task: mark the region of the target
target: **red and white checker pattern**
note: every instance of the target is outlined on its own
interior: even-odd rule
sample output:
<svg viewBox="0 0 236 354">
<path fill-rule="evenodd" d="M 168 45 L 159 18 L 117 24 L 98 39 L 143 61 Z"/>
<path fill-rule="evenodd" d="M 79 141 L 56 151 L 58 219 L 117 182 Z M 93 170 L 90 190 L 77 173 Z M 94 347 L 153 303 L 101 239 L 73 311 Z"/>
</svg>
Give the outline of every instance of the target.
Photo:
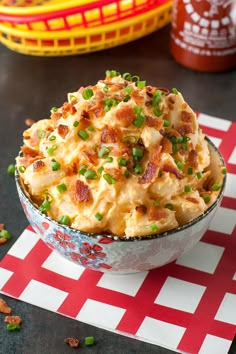
<svg viewBox="0 0 236 354">
<path fill-rule="evenodd" d="M 227 163 L 228 179 L 225 195 L 220 208 L 203 238 L 194 248 L 175 262 L 151 271 L 129 275 L 112 275 L 85 269 L 65 260 L 48 248 L 37 236 L 30 227 L 26 229 L 0 263 L 0 292 L 69 317 L 148 342 L 170 348 L 174 350 L 194 354 L 226 354 L 236 331 L 236 171 L 236 124 L 217 118 L 199 114 L 199 122 L 203 130 L 220 149 Z"/>
</svg>

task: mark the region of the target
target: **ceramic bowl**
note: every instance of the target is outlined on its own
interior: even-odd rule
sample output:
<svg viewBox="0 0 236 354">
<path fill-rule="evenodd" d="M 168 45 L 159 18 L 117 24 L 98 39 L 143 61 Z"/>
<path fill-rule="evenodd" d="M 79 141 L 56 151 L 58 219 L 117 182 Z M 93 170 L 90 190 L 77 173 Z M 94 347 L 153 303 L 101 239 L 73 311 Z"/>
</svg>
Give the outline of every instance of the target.
<svg viewBox="0 0 236 354">
<path fill-rule="evenodd" d="M 219 207 L 223 194 L 226 182 L 226 178 L 222 176 L 222 169 L 224 166 L 223 158 L 218 150 L 211 141 L 207 138 L 208 143 L 211 156 L 211 169 L 216 177 L 219 176 L 222 180 L 222 187 L 216 200 L 202 215 L 182 226 L 162 233 L 139 237 L 126 237 L 122 238 L 115 236 L 89 233 L 83 232 L 61 224 L 42 213 L 39 210 L 30 199 L 21 182 L 20 175 L 16 171 L 16 183 L 19 196 L 22 206 L 29 221 L 35 231 L 50 248 L 57 251 L 63 257 L 87 268 L 104 272 L 123 274 L 150 270 L 162 266 L 175 260 L 193 247 L 202 237 L 206 231 L 216 211 Z"/>
</svg>

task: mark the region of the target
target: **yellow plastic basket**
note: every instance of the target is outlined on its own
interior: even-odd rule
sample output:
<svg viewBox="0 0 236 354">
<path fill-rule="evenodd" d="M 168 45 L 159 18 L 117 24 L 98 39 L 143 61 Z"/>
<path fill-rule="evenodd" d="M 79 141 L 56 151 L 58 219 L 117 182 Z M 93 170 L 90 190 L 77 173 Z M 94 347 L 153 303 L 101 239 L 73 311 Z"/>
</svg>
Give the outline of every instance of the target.
<svg viewBox="0 0 236 354">
<path fill-rule="evenodd" d="M 20 53 L 38 56 L 61 56 L 81 54 L 97 51 L 123 44 L 142 37 L 162 27 L 170 22 L 171 18 L 172 0 L 162 5 L 145 12 L 145 13 L 126 19 L 102 26 L 63 31 L 50 31 L 46 32 L 22 30 L 16 29 L 0 23 L 0 41 L 9 48 Z"/>
</svg>

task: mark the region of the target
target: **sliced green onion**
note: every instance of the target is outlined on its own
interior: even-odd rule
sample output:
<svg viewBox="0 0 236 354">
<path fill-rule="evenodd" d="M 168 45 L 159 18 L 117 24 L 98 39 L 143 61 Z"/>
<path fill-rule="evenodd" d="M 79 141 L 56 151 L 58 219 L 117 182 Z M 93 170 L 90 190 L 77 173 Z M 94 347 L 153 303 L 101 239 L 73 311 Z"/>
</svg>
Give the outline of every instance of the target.
<svg viewBox="0 0 236 354">
<path fill-rule="evenodd" d="M 135 106 L 134 109 L 135 114 L 139 115 L 141 113 L 143 109 L 141 106 Z"/>
<path fill-rule="evenodd" d="M 138 164 L 137 163 L 134 167 L 134 170 L 135 174 L 141 174 L 143 170 L 142 166 Z"/>
<path fill-rule="evenodd" d="M 146 85 L 146 81 L 137 81 L 136 84 L 137 87 L 140 88 L 144 88 Z"/>
<path fill-rule="evenodd" d="M 181 150 L 186 151 L 188 151 L 188 146 L 186 145 L 182 145 L 181 148 Z"/>
<path fill-rule="evenodd" d="M 133 123 L 137 128 L 140 128 L 144 122 L 146 118 L 143 114 L 139 114 L 136 119 Z"/>
<path fill-rule="evenodd" d="M 104 168 L 102 165 L 101 167 L 99 167 L 97 171 L 99 171 L 97 172 L 101 174 L 103 172 Z"/>
<path fill-rule="evenodd" d="M 181 139 L 182 137 L 181 141 L 182 140 L 181 142 L 185 143 L 189 141 L 190 139 L 190 137 L 186 136 L 182 136 Z M 180 138 L 179 137 L 179 139 L 180 139 Z"/>
<path fill-rule="evenodd" d="M 166 203 L 165 205 L 165 209 L 166 208 L 170 210 L 174 210 L 174 205 L 171 203 Z"/>
<path fill-rule="evenodd" d="M 111 149 L 105 146 L 104 146 L 99 150 L 98 154 L 98 158 L 99 157 L 104 159 L 107 158 L 111 150 L 109 150 Z"/>
<path fill-rule="evenodd" d="M 122 157 L 118 159 L 118 164 L 121 166 L 126 166 L 127 164 L 127 160 L 124 158 Z"/>
<path fill-rule="evenodd" d="M 101 221 L 103 217 L 98 211 L 95 215 L 95 216 L 99 222 L 100 221 Z"/>
<path fill-rule="evenodd" d="M 104 174 L 103 175 L 104 180 L 105 179 L 108 184 L 115 184 L 116 182 L 116 181 L 110 174 L 106 173 Z"/>
<path fill-rule="evenodd" d="M 70 102 L 75 101 L 77 101 L 77 97 L 76 96 L 71 94 L 70 96 L 69 94 L 69 98 Z"/>
<path fill-rule="evenodd" d="M 89 100 L 94 94 L 92 89 L 90 88 L 85 88 L 83 92 L 82 91 L 82 96 L 85 100 Z"/>
<path fill-rule="evenodd" d="M 212 191 L 218 191 L 221 187 L 221 183 L 220 182 L 216 182 L 216 184 L 215 182 L 211 188 Z"/>
<path fill-rule="evenodd" d="M 88 166 L 84 164 L 85 165 L 82 165 L 79 169 L 79 174 L 84 175 L 88 167 Z"/>
<path fill-rule="evenodd" d="M 188 176 L 189 175 L 193 174 L 193 168 L 191 167 L 189 167 L 187 171 Z"/>
<path fill-rule="evenodd" d="M 0 231 L 0 238 L 4 238 L 8 240 L 12 237 L 11 236 L 10 232 L 4 229 Z"/>
<path fill-rule="evenodd" d="M 45 137 L 46 135 L 46 131 L 44 130 L 39 130 L 38 129 L 37 134 L 38 139 L 41 139 Z"/>
<path fill-rule="evenodd" d="M 7 326 L 6 327 L 8 331 L 17 331 L 15 330 L 19 331 L 21 328 L 21 326 L 19 324 L 7 323 Z"/>
<path fill-rule="evenodd" d="M 67 215 L 62 215 L 58 220 L 59 223 L 65 225 L 70 225 L 71 221 L 70 217 Z"/>
<path fill-rule="evenodd" d="M 49 141 L 53 141 L 57 138 L 55 137 L 57 136 L 53 135 L 49 137 Z"/>
<path fill-rule="evenodd" d="M 170 126 L 170 122 L 169 121 L 164 119 L 163 122 L 163 126 L 165 127 L 169 127 Z"/>
<path fill-rule="evenodd" d="M 56 186 L 57 189 L 59 193 L 63 193 L 64 192 L 67 190 L 66 184 L 64 183 L 61 184 Z"/>
<path fill-rule="evenodd" d="M 128 170 L 127 169 L 124 173 L 124 175 L 127 179 L 128 178 L 130 174 Z"/>
<path fill-rule="evenodd" d="M 79 125 L 79 121 L 74 121 L 73 126 L 76 127 Z"/>
<path fill-rule="evenodd" d="M 135 161 L 137 161 L 141 160 L 144 154 L 144 150 L 139 148 L 132 148 L 132 154 L 134 158 Z"/>
<path fill-rule="evenodd" d="M 114 98 L 109 98 L 105 97 L 104 100 L 105 105 L 104 108 L 105 112 L 106 112 L 110 111 L 111 108 L 117 106 L 120 102 L 121 101 Z"/>
<path fill-rule="evenodd" d="M 163 173 L 160 169 L 158 173 L 158 178 L 161 178 L 163 174 Z"/>
<path fill-rule="evenodd" d="M 10 175 L 14 175 L 15 171 L 15 165 L 14 164 L 10 164 L 7 169 L 7 173 Z"/>
<path fill-rule="evenodd" d="M 104 93 L 107 93 L 109 90 L 109 86 L 108 85 L 104 85 L 103 90 Z"/>
<path fill-rule="evenodd" d="M 124 97 L 123 102 L 128 102 L 131 98 L 132 97 L 128 95 Z"/>
<path fill-rule="evenodd" d="M 105 161 L 108 163 L 111 163 L 113 160 L 113 158 L 111 157 L 107 157 Z"/>
<path fill-rule="evenodd" d="M 177 166 L 179 170 L 183 170 L 184 166 L 184 164 L 183 163 L 179 161 L 175 161 L 176 165 Z"/>
<path fill-rule="evenodd" d="M 174 153 L 178 152 L 178 146 L 176 144 L 172 144 L 172 152 Z"/>
<path fill-rule="evenodd" d="M 162 115 L 162 111 L 157 107 L 156 106 L 153 110 L 154 113 L 156 117 L 160 117 Z"/>
<path fill-rule="evenodd" d="M 133 87 L 128 86 L 126 87 L 121 91 L 126 94 L 126 93 L 129 94 L 131 93 L 133 89 L 131 88 Z"/>
<path fill-rule="evenodd" d="M 118 71 L 114 70 L 106 70 L 106 75 L 111 77 L 112 78 L 120 75 L 120 73 Z"/>
<path fill-rule="evenodd" d="M 61 164 L 54 159 L 50 160 L 52 161 L 52 170 L 55 171 L 59 170 L 61 166 Z"/>
<path fill-rule="evenodd" d="M 90 337 L 85 337 L 84 344 L 87 346 L 93 345 L 95 341 L 94 342 L 94 337 L 92 336 L 88 336 Z"/>
<path fill-rule="evenodd" d="M 153 204 L 153 206 L 160 206 L 160 202 L 156 201 L 154 201 Z"/>
<path fill-rule="evenodd" d="M 89 137 L 88 133 L 83 129 L 81 129 L 80 131 L 79 129 L 78 136 L 84 141 L 86 141 Z"/>
<path fill-rule="evenodd" d="M 51 207 L 51 203 L 48 199 L 44 199 L 44 200 L 40 206 L 39 209 L 42 213 L 46 213 L 50 208 Z"/>
<path fill-rule="evenodd" d="M 222 174 L 225 175 L 227 174 L 227 169 L 225 168 L 222 169 Z"/>
<path fill-rule="evenodd" d="M 150 227 L 152 231 L 153 232 L 157 232 L 158 230 L 158 226 L 154 223 L 153 222 L 150 226 Z"/>
<path fill-rule="evenodd" d="M 201 173 L 200 171 L 196 173 L 197 178 L 200 179 L 201 179 L 203 175 L 202 176 L 202 171 Z"/>
<path fill-rule="evenodd" d="M 125 136 L 122 141 L 125 143 L 131 144 L 135 144 L 137 141 L 138 140 L 137 137 L 131 135 L 129 136 Z"/>
<path fill-rule="evenodd" d="M 172 92 L 176 95 L 178 94 L 178 90 L 176 88 L 172 88 Z"/>
<path fill-rule="evenodd" d="M 133 80 L 132 79 L 132 78 L 131 74 L 127 72 L 128 73 L 124 73 L 122 76 L 123 79 L 129 81 Z"/>
<path fill-rule="evenodd" d="M 160 101 L 161 103 L 162 95 L 162 91 L 160 90 L 156 90 L 153 96 L 153 100 L 152 105 L 154 107 L 158 105 L 159 105 Z"/>
<path fill-rule="evenodd" d="M 89 180 L 94 180 L 98 178 L 97 173 L 95 171 L 91 170 L 87 170 L 84 174 L 84 177 Z"/>
<path fill-rule="evenodd" d="M 91 132 L 93 132 L 95 130 L 94 126 L 90 125 L 90 127 L 89 125 L 87 129 Z"/>
<path fill-rule="evenodd" d="M 138 75 L 133 75 L 131 79 L 131 81 L 137 83 L 139 80 L 140 82 L 140 79 Z"/>
<path fill-rule="evenodd" d="M 58 145 L 57 144 L 53 144 L 52 146 L 47 149 L 47 154 L 49 155 L 53 155 L 54 152 L 58 149 Z"/>
<path fill-rule="evenodd" d="M 210 202 L 211 198 L 209 194 L 201 194 L 201 196 L 206 204 L 208 204 Z"/>
<path fill-rule="evenodd" d="M 191 192 L 192 188 L 191 190 L 191 186 L 187 185 L 184 187 L 184 190 L 186 193 Z"/>
<path fill-rule="evenodd" d="M 55 107 L 53 107 L 50 109 L 54 112 L 57 112 L 58 108 L 54 106 Z"/>
<path fill-rule="evenodd" d="M 24 173 L 26 169 L 26 167 L 22 165 L 21 166 L 20 165 L 18 169 L 20 173 Z"/>
</svg>

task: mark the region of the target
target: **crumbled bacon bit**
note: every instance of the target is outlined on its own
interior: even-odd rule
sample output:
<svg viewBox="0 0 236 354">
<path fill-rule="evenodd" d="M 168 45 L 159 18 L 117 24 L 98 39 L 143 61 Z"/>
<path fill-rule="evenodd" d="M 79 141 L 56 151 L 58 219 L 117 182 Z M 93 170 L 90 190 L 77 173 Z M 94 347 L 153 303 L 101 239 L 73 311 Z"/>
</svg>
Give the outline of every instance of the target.
<svg viewBox="0 0 236 354">
<path fill-rule="evenodd" d="M 193 133 L 191 125 L 188 124 L 185 124 L 181 125 L 178 129 L 178 131 L 181 135 L 185 136 L 184 135 L 188 134 Z"/>
<path fill-rule="evenodd" d="M 85 185 L 83 181 L 77 180 L 76 183 L 75 187 L 76 195 L 76 200 L 80 202 L 88 202 L 89 200 L 89 187 L 86 185 Z"/>
<path fill-rule="evenodd" d="M 73 104 L 66 102 L 65 101 L 62 107 L 62 114 L 63 118 L 67 118 L 68 114 L 72 114 L 72 115 L 76 113 L 76 109 Z"/>
<path fill-rule="evenodd" d="M 81 118 L 79 122 L 79 125 L 80 129 L 87 129 L 91 124 L 90 120 L 86 118 Z"/>
<path fill-rule="evenodd" d="M 133 90 L 131 94 L 132 99 L 133 99 L 138 106 L 143 106 L 144 104 L 144 98 L 141 94 L 140 96 L 140 91 L 138 90 Z"/>
<path fill-rule="evenodd" d="M 79 340 L 75 338 L 70 337 L 68 338 L 67 338 L 63 341 L 70 346 L 72 348 L 77 348 L 79 345 Z"/>
<path fill-rule="evenodd" d="M 192 197 L 187 197 L 186 199 L 191 202 L 195 204 L 199 204 L 199 202 L 196 198 Z"/>
<path fill-rule="evenodd" d="M 25 124 L 30 127 L 31 126 L 35 123 L 35 120 L 31 119 L 32 118 L 28 118 L 26 119 L 25 120 Z"/>
<path fill-rule="evenodd" d="M 41 160 L 36 160 L 33 164 L 33 171 L 36 172 L 43 168 L 45 165 L 45 163 Z"/>
<path fill-rule="evenodd" d="M 27 157 L 34 157 L 32 158 L 39 156 L 39 152 L 36 150 L 29 147 L 25 145 L 21 147 L 21 150 L 24 156 Z"/>
<path fill-rule="evenodd" d="M 158 164 L 160 160 L 162 148 L 163 147 L 159 144 L 158 144 L 154 147 L 153 151 L 150 152 L 150 160 L 155 163 Z"/>
<path fill-rule="evenodd" d="M 180 119 L 184 122 L 188 123 L 192 123 L 193 118 L 193 114 L 190 112 L 186 111 L 182 111 L 181 114 Z"/>
<path fill-rule="evenodd" d="M 163 119 L 150 116 L 146 116 L 145 124 L 150 127 L 154 127 L 158 130 L 160 130 L 163 126 Z"/>
<path fill-rule="evenodd" d="M 111 175 L 113 179 L 114 178 L 116 181 L 120 181 L 125 179 L 125 178 L 122 172 L 120 172 L 122 171 L 116 168 L 107 168 L 106 167 L 105 172 Z"/>
<path fill-rule="evenodd" d="M 82 110 L 81 115 L 81 117 L 86 119 L 90 119 L 90 116 L 88 111 L 84 110 Z"/>
<path fill-rule="evenodd" d="M 69 131 L 69 129 L 67 125 L 60 124 L 58 127 L 58 134 L 64 139 L 68 133 Z"/>
<path fill-rule="evenodd" d="M 4 244 L 8 241 L 7 238 L 3 237 L 1 237 L 0 240 L 0 245 Z"/>
<path fill-rule="evenodd" d="M 156 220 L 154 221 L 158 221 L 162 219 L 167 217 L 168 213 L 168 211 L 164 208 L 160 206 L 153 206 L 150 208 L 149 215 L 149 220 L 151 221 Z"/>
<path fill-rule="evenodd" d="M 172 94 L 173 95 L 169 95 L 168 99 L 169 103 L 174 104 L 175 104 L 176 100 L 176 95 Z"/>
<path fill-rule="evenodd" d="M 66 176 L 70 176 L 74 175 L 78 173 L 78 169 L 77 162 L 75 161 L 73 161 L 70 165 L 65 168 L 65 172 Z"/>
<path fill-rule="evenodd" d="M 84 156 L 85 155 L 89 162 L 93 164 L 94 166 L 97 162 L 98 156 L 96 151 L 93 148 L 89 147 L 88 149 L 83 151 Z"/>
<path fill-rule="evenodd" d="M 5 225 L 4 224 L 0 224 L 0 231 L 4 229 L 5 227 Z"/>
<path fill-rule="evenodd" d="M 135 210 L 139 213 L 143 215 L 145 215 L 147 211 L 147 209 L 145 205 L 139 205 L 137 206 L 136 206 Z"/>
<path fill-rule="evenodd" d="M 193 167 L 196 168 L 198 167 L 198 163 L 197 159 L 198 155 L 196 150 L 192 149 L 189 153 L 188 160 L 189 164 Z"/>
<path fill-rule="evenodd" d="M 142 184 L 149 183 L 156 177 L 157 167 L 155 163 L 153 162 L 148 162 L 147 166 L 143 175 L 138 179 L 138 183 Z"/>
<path fill-rule="evenodd" d="M 104 143 L 115 143 L 119 140 L 118 139 L 117 129 L 111 128 L 113 127 L 106 126 L 102 131 L 101 138 L 101 142 Z"/>
<path fill-rule="evenodd" d="M 6 316 L 4 321 L 7 323 L 11 324 L 15 324 L 20 325 L 22 322 L 22 320 L 20 316 Z"/>
<path fill-rule="evenodd" d="M 0 299 L 0 312 L 5 314 L 9 314 L 11 313 L 11 309 L 7 304 L 1 297 Z"/>
<path fill-rule="evenodd" d="M 183 175 L 178 168 L 169 162 L 168 162 L 164 163 L 164 164 L 161 169 L 162 171 L 171 173 L 175 175 L 178 179 L 182 179 L 184 177 Z"/>
<path fill-rule="evenodd" d="M 167 153 L 171 154 L 172 152 L 172 144 L 168 138 L 164 137 L 163 137 L 160 143 L 162 147 L 162 151 L 163 153 Z"/>
<path fill-rule="evenodd" d="M 123 106 L 118 109 L 115 114 L 116 118 L 119 120 L 122 127 L 129 127 L 133 122 L 136 118 L 136 116 L 133 107 L 129 106 Z"/>
<path fill-rule="evenodd" d="M 50 117 L 53 122 L 56 123 L 62 116 L 63 115 L 59 112 L 52 112 Z"/>
</svg>

